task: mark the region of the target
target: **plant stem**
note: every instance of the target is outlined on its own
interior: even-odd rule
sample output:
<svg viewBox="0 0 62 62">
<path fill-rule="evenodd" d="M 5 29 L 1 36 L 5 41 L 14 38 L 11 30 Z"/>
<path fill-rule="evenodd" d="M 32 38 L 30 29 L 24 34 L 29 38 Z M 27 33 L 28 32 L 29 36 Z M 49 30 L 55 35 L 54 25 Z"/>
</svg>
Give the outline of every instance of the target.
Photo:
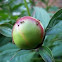
<svg viewBox="0 0 62 62">
<path fill-rule="evenodd" d="M 25 6 L 27 10 L 29 16 L 31 16 L 28 6 L 26 0 L 24 0 Z"/>
</svg>

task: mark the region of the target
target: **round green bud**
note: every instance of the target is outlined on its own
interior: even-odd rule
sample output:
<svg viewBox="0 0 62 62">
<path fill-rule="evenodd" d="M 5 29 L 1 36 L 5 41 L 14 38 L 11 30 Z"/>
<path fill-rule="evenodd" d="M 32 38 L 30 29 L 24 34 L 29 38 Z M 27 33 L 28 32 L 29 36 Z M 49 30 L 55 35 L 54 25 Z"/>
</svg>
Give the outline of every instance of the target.
<svg viewBox="0 0 62 62">
<path fill-rule="evenodd" d="M 37 47 L 42 41 L 44 34 L 44 29 L 42 23 L 38 20 L 32 17 L 28 16 L 25 16 L 21 18 L 17 20 L 17 21 L 13 27 L 12 34 L 13 40 L 14 42 L 19 48 L 24 49 L 32 49 Z"/>
</svg>

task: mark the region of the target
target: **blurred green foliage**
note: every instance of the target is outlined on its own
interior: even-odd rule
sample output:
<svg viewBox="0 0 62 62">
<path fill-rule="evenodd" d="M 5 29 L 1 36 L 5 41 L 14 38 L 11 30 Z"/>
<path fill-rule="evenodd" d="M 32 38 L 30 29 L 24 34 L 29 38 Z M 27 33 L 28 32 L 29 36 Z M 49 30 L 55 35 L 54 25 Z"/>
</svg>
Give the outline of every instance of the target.
<svg viewBox="0 0 62 62">
<path fill-rule="evenodd" d="M 50 15 L 54 13 L 49 13 L 47 12 L 48 10 L 51 11 L 55 11 L 59 9 L 56 7 L 49 7 L 49 8 L 46 12 L 46 9 L 44 8 L 40 8 L 35 6 L 35 4 L 33 0 L 30 0 L 27 2 L 28 12 L 24 0 L 0 0 L 0 62 L 45 62 L 43 61 L 48 62 L 55 62 L 53 61 L 58 62 L 62 62 L 62 49 L 61 51 L 62 45 L 62 9 L 61 9 L 58 11 L 53 15 Z M 16 45 L 12 43 L 12 30 L 13 26 L 17 19 L 22 17 L 25 16 L 29 16 L 28 11 L 30 12 L 31 16 L 32 16 L 40 20 L 44 27 L 46 35 L 45 33 L 45 37 L 42 47 L 39 48 L 39 51 L 35 50 L 37 49 L 29 50 L 22 50 L 18 51 L 19 49 L 20 48 L 16 47 Z M 46 0 L 40 0 L 47 5 L 49 3 L 45 1 Z"/>
</svg>

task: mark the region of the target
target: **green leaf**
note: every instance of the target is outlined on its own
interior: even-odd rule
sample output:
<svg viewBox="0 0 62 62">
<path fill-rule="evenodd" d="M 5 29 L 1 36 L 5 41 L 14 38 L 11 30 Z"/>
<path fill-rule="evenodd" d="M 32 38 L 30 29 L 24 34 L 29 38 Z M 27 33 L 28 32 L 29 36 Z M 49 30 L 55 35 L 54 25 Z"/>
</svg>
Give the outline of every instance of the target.
<svg viewBox="0 0 62 62">
<path fill-rule="evenodd" d="M 41 57 L 42 57 L 45 62 L 55 62 L 50 49 L 47 47 L 43 46 L 43 47 L 39 49 L 39 53 Z"/>
<path fill-rule="evenodd" d="M 11 38 L 10 37 L 0 36 L 0 46 L 2 46 L 6 44 L 10 41 L 11 41 Z"/>
<path fill-rule="evenodd" d="M 50 47 L 52 47 L 62 44 L 62 33 L 55 35 L 46 35 L 45 39 L 43 43 L 43 45 Z"/>
<path fill-rule="evenodd" d="M 17 9 L 21 6 L 25 4 L 23 3 L 19 3 L 21 4 L 16 5 L 12 8 L 12 12 L 13 11 Z"/>
<path fill-rule="evenodd" d="M 10 17 L 9 13 L 5 12 L 7 11 L 1 10 L 0 11 L 0 25 L 3 24 L 10 22 L 12 20 L 9 19 Z"/>
<path fill-rule="evenodd" d="M 62 62 L 62 59 L 55 59 L 55 62 Z"/>
<path fill-rule="evenodd" d="M 49 15 L 43 8 L 35 7 L 34 8 L 35 14 L 32 16 L 34 17 L 41 21 L 41 22 L 43 25 L 46 30 L 46 28 L 50 20 L 50 16 Z"/>
<path fill-rule="evenodd" d="M 24 62 L 32 62 L 32 60 L 35 54 L 35 52 L 31 52 L 23 55 L 20 55 L 20 59 L 17 61 L 21 62 L 19 61 Z"/>
<path fill-rule="evenodd" d="M 55 11 L 56 12 L 59 8 L 56 6 L 51 6 L 49 10 L 50 12 Z"/>
<path fill-rule="evenodd" d="M 8 62 L 14 62 L 15 61 L 15 62 L 33 62 L 34 61 L 38 62 L 39 61 L 41 62 L 42 61 L 42 58 L 38 58 L 37 56 L 39 55 L 36 55 L 38 53 L 34 52 L 34 50 L 19 50 L 19 48 L 16 47 L 17 46 L 11 43 L 9 43 L 1 47 L 0 47 L 0 62 L 7 62 L 8 61 Z M 3 58 L 3 60 L 2 59 Z M 19 50 L 19 51 L 18 50 Z M 18 52 L 17 52 L 18 51 Z M 16 53 L 17 53 L 17 54 Z M 15 56 L 14 55 L 15 55 Z M 13 58 L 12 57 L 13 57 Z M 12 58 L 12 59 L 11 58 Z M 37 60 L 37 61 L 36 60 Z"/>
<path fill-rule="evenodd" d="M 0 23 L 0 25 L 3 24 L 10 22 L 10 20 L 1 20 Z"/>
<path fill-rule="evenodd" d="M 49 35 L 55 35 L 61 33 L 62 33 L 62 21 L 59 22 L 53 27 L 48 30 L 46 34 Z"/>
<path fill-rule="evenodd" d="M 32 59 L 35 53 L 35 52 L 28 53 L 30 52 L 28 52 L 22 55 L 22 53 L 20 56 L 16 56 L 11 60 L 10 60 L 14 53 L 10 55 L 11 51 L 10 53 L 7 53 L 7 55 L 3 55 L 0 57 L 0 61 L 3 62 L 8 62 L 6 61 L 11 62 L 15 62 L 13 61 L 18 62 L 32 62 Z M 20 51 L 18 54 L 21 53 Z M 12 52 L 14 52 L 13 49 Z M 1 59 L 2 57 L 3 59 L 4 60 Z M 9 52 L 9 51 L 8 50 L 8 52 Z"/>
<path fill-rule="evenodd" d="M 8 26 L 10 25 L 7 26 L 3 24 L 4 25 L 0 25 L 0 33 L 3 35 L 7 37 L 12 37 L 12 29 Z"/>
<path fill-rule="evenodd" d="M 3 1 L 1 0 L 0 0 L 1 3 Z"/>
<path fill-rule="evenodd" d="M 44 62 L 42 58 L 33 58 L 33 61 L 31 62 Z"/>
<path fill-rule="evenodd" d="M 55 57 L 62 56 L 62 45 L 59 45 L 57 46 L 52 49 L 53 56 Z"/>
<path fill-rule="evenodd" d="M 51 18 L 54 14 L 53 13 L 49 13 L 49 14 Z"/>
<path fill-rule="evenodd" d="M 57 11 L 51 19 L 49 23 L 48 28 L 51 28 L 61 21 L 62 21 L 62 9 L 58 10 L 60 11 Z"/>
<path fill-rule="evenodd" d="M 7 62 L 8 60 L 9 62 L 32 62 L 32 60 L 36 52 L 30 50 L 20 50 L 20 51 L 18 51 L 20 49 L 15 46 L 14 44 L 8 43 L 8 44 L 2 47 L 0 47 L 0 51 L 2 51 L 2 52 L 0 52 L 0 62 Z M 15 57 L 14 54 L 16 54 Z M 3 60 L 1 58 L 3 58 Z M 18 51 L 18 52 L 17 51 Z M 17 53 L 17 54 L 16 53 Z M 14 56 L 14 57 L 13 56 Z M 13 58 L 12 57 L 13 57 Z M 11 59 L 12 58 L 12 59 Z M 11 59 L 11 60 L 10 59 Z"/>
<path fill-rule="evenodd" d="M 13 44 L 9 42 L 9 43 L 6 44 L 1 47 L 0 48 L 1 53 L 3 51 L 14 49 L 20 49 L 16 47 L 17 46 Z"/>
<path fill-rule="evenodd" d="M 4 20 L 8 19 L 9 15 L 6 11 L 2 10 L 0 10 L 0 21 L 3 20 Z"/>
</svg>

